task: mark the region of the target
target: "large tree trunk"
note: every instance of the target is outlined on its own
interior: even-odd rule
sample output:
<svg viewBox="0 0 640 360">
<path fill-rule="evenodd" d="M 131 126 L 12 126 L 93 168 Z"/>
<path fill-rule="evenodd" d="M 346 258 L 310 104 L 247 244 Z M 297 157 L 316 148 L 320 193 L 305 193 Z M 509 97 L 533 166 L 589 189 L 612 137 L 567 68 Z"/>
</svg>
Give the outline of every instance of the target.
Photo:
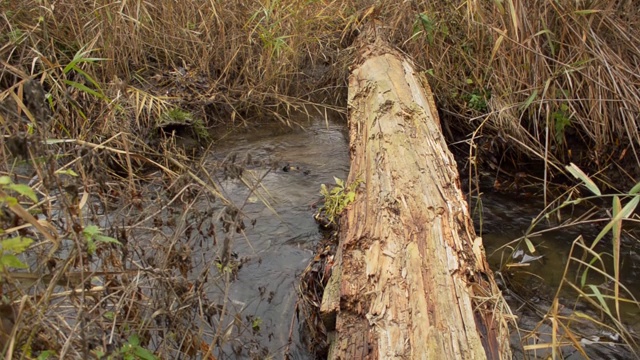
<svg viewBox="0 0 640 360">
<path fill-rule="evenodd" d="M 358 47 L 359 58 L 349 78 L 349 115 L 351 166 L 348 182 L 362 181 L 355 200 L 342 216 L 339 248 L 333 275 L 325 292 L 321 312 L 331 332 L 330 359 L 500 359 L 510 359 L 508 331 L 502 312 L 505 306 L 486 261 L 481 239 L 475 235 L 466 201 L 461 191 L 456 164 L 444 141 L 436 109 L 429 86 L 402 55 L 377 40 L 368 40 Z M 370 32 L 369 39 L 377 39 Z"/>
</svg>

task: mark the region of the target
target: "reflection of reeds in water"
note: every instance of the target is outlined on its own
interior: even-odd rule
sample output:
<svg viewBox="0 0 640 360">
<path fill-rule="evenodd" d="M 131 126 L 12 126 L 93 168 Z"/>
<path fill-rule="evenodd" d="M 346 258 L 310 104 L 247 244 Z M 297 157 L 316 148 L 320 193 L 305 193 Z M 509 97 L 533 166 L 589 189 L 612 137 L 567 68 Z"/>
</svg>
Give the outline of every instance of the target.
<svg viewBox="0 0 640 360">
<path fill-rule="evenodd" d="M 623 221 L 631 218 L 640 201 L 640 185 L 636 185 L 627 194 L 603 195 L 594 181 L 575 165 L 571 164 L 566 169 L 577 177 L 593 196 L 582 196 L 577 186 L 569 190 L 553 202 L 534 220 L 524 236 L 505 245 L 503 249 L 511 249 L 524 256 L 509 256 L 502 273 L 528 274 L 528 278 L 539 276 L 535 270 L 524 271 L 531 263 L 545 257 L 543 245 L 538 236 L 545 233 L 597 224 L 604 224 L 598 234 L 590 240 L 579 234 L 572 243 L 557 289 L 545 307 L 545 301 L 537 303 L 527 299 L 546 296 L 537 293 L 529 280 L 524 293 L 515 287 L 509 287 L 516 292 L 512 295 L 523 305 L 530 308 L 540 317 L 540 321 L 531 329 L 521 329 L 524 352 L 532 356 L 549 356 L 559 358 L 577 350 L 584 358 L 608 353 L 636 357 L 638 349 L 638 338 L 631 326 L 640 309 L 637 291 L 620 270 L 625 262 L 634 261 L 631 257 L 622 256 Z M 594 205 L 581 216 L 541 230 L 535 229 L 546 220 L 563 217 L 563 213 L 577 205 L 594 204 L 604 199 L 612 199 L 612 207 L 605 218 L 600 218 L 601 211 Z M 631 238 L 637 245 L 638 238 Z"/>
</svg>

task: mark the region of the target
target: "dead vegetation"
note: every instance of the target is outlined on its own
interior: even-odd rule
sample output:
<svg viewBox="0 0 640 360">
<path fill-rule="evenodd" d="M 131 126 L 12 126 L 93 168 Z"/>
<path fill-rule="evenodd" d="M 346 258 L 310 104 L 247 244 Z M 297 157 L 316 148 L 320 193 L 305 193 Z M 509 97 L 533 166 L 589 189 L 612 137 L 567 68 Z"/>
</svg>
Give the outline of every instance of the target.
<svg viewBox="0 0 640 360">
<path fill-rule="evenodd" d="M 410 55 L 428 76 L 451 131 L 468 135 L 476 153 L 505 150 L 514 158 L 519 154 L 549 162 L 548 175 L 563 173 L 560 164 L 570 161 L 591 165 L 593 170 L 618 169 L 629 162 L 638 164 L 637 152 L 638 64 L 640 36 L 638 32 L 638 10 L 630 1 L 557 4 L 539 1 L 520 4 L 509 0 L 502 3 L 427 1 L 381 5 L 337 1 L 305 2 L 260 1 L 249 4 L 238 2 L 196 2 L 183 4 L 140 2 L 80 2 L 68 0 L 54 3 L 38 2 L 3 3 L 3 89 L 21 90 L 20 83 L 29 79 L 43 84 L 54 111 L 67 116 L 55 116 L 56 125 L 74 137 L 125 131 L 143 134 L 162 114 L 176 107 L 191 111 L 208 126 L 219 124 L 243 124 L 255 117 L 270 116 L 286 121 L 281 112 L 311 100 L 326 100 L 324 104 L 344 105 L 344 84 L 351 54 L 348 47 L 365 21 L 376 21 L 391 28 L 391 42 Z M 73 111 L 96 115 L 89 120 L 78 120 Z M 628 181 L 638 174 L 619 171 Z"/>
<path fill-rule="evenodd" d="M 144 155 L 115 149 L 133 147 L 135 142 L 122 135 L 100 144 L 78 141 L 44 141 L 39 150 L 29 149 L 26 159 L 6 155 L 4 166 L 12 171 L 2 175 L 2 264 L 1 283 L 3 326 L 0 330 L 2 351 L 6 359 L 26 357 L 93 358 L 134 358 L 149 359 L 194 356 L 209 359 L 226 351 L 240 354 L 252 349 L 233 343 L 241 334 L 252 331 L 251 319 L 242 318 L 234 304 L 228 302 L 227 287 L 242 262 L 230 256 L 228 243 L 244 228 L 241 213 L 221 196 L 207 170 L 181 160 L 178 156 L 181 149 L 171 148 L 164 154 L 157 153 Z M 195 202 L 210 202 L 210 212 L 194 207 Z M 154 161 L 151 157 L 165 160 L 166 166 Z"/>
<path fill-rule="evenodd" d="M 640 11 L 632 1 L 548 2 L 413 1 L 374 6 L 370 1 L 181 1 L 0 1 L 0 113 L 2 174 L 12 181 L 3 184 L 2 239 L 31 238 L 35 243 L 2 250 L 7 256 L 24 254 L 29 273 L 14 272 L 13 262 L 3 262 L 0 342 L 6 358 L 36 356 L 47 350 L 81 359 L 89 355 L 135 353 L 144 359 L 149 348 L 159 357 L 190 356 L 208 357 L 229 338 L 230 322 L 224 299 L 207 299 L 202 283 L 185 279 L 184 269 L 193 269 L 191 245 L 193 229 L 180 218 L 173 223 L 162 223 L 175 204 L 188 211 L 195 193 L 225 203 L 213 182 L 190 158 L 231 127 L 248 125 L 254 120 L 268 118 L 291 124 L 286 114 L 295 109 L 344 110 L 345 81 L 352 54 L 349 47 L 364 22 L 373 21 L 392 28 L 390 42 L 411 56 L 428 77 L 443 115 L 446 134 L 463 140 L 469 171 L 485 163 L 497 168 L 510 167 L 522 178 L 524 158 L 541 161 L 543 172 L 529 175 L 548 184 L 565 171 L 563 165 L 571 160 L 590 172 L 603 189 L 637 181 L 639 135 Z M 202 272 L 195 278 L 223 285 L 231 274 Z M 222 220 L 213 216 L 184 211 L 208 226 Z M 187 149 L 173 145 L 190 137 L 198 140 Z M 156 194 L 145 193 L 146 184 L 158 182 Z M 234 331 L 251 328 L 240 320 Z M 202 240 L 212 235 L 198 226 Z M 218 246 L 219 260 L 228 258 Z"/>
</svg>

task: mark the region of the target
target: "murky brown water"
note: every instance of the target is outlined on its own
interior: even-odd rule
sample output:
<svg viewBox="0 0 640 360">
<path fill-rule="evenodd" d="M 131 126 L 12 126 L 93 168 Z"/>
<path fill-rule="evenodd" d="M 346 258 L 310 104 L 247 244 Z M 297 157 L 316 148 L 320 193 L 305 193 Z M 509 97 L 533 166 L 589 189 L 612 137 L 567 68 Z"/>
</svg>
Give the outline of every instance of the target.
<svg viewBox="0 0 640 360">
<path fill-rule="evenodd" d="M 250 153 L 251 163 L 243 175 L 246 180 L 261 178 L 260 196 L 253 195 L 239 179 L 222 180 L 224 195 L 241 209 L 246 217 L 246 238 L 239 235 L 232 241 L 232 250 L 238 257 L 247 259 L 230 288 L 229 299 L 237 311 L 260 318 L 262 323 L 258 332 L 236 341 L 245 346 L 250 342 L 265 357 L 282 358 L 287 348 L 294 359 L 312 359 L 300 339 L 295 313 L 297 277 L 306 267 L 321 236 L 312 216 L 314 211 L 310 205 L 318 200 L 320 183 L 333 184 L 333 177 L 346 178 L 349 169 L 348 142 L 344 123 L 314 120 L 303 125 L 306 129 L 283 129 L 279 127 L 263 127 L 244 134 L 231 135 L 215 145 L 207 160 L 218 163 L 235 152 L 237 158 L 244 158 Z M 595 236 L 597 229 L 585 229 L 556 231 L 535 239 L 543 258 L 533 262 L 526 269 L 527 276 L 513 276 L 514 283 L 521 281 L 524 287 L 536 283 L 535 292 L 524 295 L 538 304 L 543 312 L 560 281 L 571 242 L 582 232 L 585 236 Z M 482 226 L 485 245 L 488 253 L 523 234 L 533 218 L 542 207 L 542 202 L 514 198 L 488 192 L 482 196 Z M 640 289 L 640 262 L 634 260 L 640 258 L 633 247 L 626 247 L 623 276 L 627 285 L 635 289 Z M 539 315 L 523 306 L 516 296 L 507 294 L 523 329 L 530 329 L 540 320 Z M 629 354 L 616 345 L 587 349 L 593 357 L 628 358 Z M 497 252 L 489 259 L 496 270 L 510 253 Z M 638 331 L 639 314 L 630 309 L 628 325 Z M 203 259 L 215 255 L 215 248 L 203 250 Z M 301 168 L 301 171 L 282 171 L 286 164 Z M 577 355 L 569 352 L 565 355 L 577 360 Z M 270 209 L 259 199 L 267 199 Z M 219 296 L 220 292 L 213 290 L 211 296 Z M 514 335 L 514 346 L 518 346 L 518 338 Z M 522 351 L 516 351 L 516 356 L 523 357 Z M 255 226 L 248 225 L 254 220 Z"/>
</svg>

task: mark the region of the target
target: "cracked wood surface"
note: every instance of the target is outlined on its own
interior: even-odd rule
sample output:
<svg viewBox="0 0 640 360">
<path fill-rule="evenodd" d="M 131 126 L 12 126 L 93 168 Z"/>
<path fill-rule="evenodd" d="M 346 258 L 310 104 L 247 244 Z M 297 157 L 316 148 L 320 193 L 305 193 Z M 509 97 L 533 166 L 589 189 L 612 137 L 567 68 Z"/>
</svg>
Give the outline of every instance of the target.
<svg viewBox="0 0 640 360">
<path fill-rule="evenodd" d="M 351 169 L 348 182 L 364 181 L 357 191 L 356 199 L 342 216 L 340 242 L 335 269 L 323 300 L 322 315 L 336 321 L 330 352 L 330 359 L 461 359 L 510 358 L 508 334 L 504 319 L 493 312 L 503 303 L 486 262 L 481 240 L 475 235 L 466 201 L 461 191 L 455 160 L 448 150 L 442 134 L 436 109 L 428 84 L 399 53 L 376 40 L 361 47 L 359 65 L 353 69 L 349 81 L 349 114 Z"/>
</svg>

